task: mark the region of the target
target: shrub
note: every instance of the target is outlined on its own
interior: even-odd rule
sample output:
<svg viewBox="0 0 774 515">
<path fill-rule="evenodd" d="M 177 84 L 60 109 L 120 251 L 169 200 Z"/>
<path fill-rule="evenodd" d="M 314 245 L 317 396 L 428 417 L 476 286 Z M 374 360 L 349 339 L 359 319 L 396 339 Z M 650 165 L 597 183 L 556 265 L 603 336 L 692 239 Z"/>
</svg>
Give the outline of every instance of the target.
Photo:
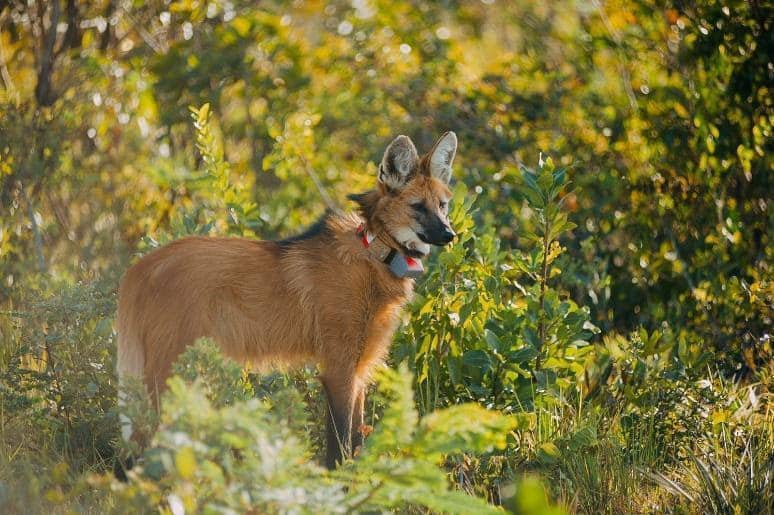
<svg viewBox="0 0 774 515">
<path fill-rule="evenodd" d="M 48 295 L 31 301 L 28 310 L 4 314 L 16 322 L 5 347 L 4 363 L 0 371 L 0 399 L 6 438 L 14 438 L 16 445 L 34 447 L 41 444 L 70 463 L 77 470 L 111 460 L 113 440 L 117 426 L 114 410 L 115 384 L 113 373 L 112 316 L 115 305 L 114 291 L 108 282 L 66 287 L 57 295 Z M 14 437 L 10 436 L 14 427 L 20 428 Z"/>
<path fill-rule="evenodd" d="M 111 484 L 119 493 L 121 509 L 149 509 L 159 504 L 175 511 L 179 505 L 191 511 L 256 511 L 269 513 L 306 512 L 339 512 L 405 508 L 414 505 L 448 513 L 493 512 L 498 511 L 481 500 L 452 489 L 442 465 L 444 455 L 465 451 L 480 452 L 503 447 L 515 420 L 470 404 L 439 410 L 420 419 L 414 405 L 411 388 L 412 378 L 406 369 L 380 371 L 378 383 L 386 406 L 361 455 L 334 471 L 324 470 L 314 462 L 305 434 L 298 430 L 305 425 L 302 403 L 294 389 L 273 394 L 271 401 L 253 397 L 251 387 L 239 367 L 221 356 L 213 342 L 202 340 L 182 355 L 174 369 L 180 374 L 170 379 L 162 401 L 160 424 L 149 448 L 141 455 L 140 466 L 130 472 L 130 484 Z"/>
</svg>

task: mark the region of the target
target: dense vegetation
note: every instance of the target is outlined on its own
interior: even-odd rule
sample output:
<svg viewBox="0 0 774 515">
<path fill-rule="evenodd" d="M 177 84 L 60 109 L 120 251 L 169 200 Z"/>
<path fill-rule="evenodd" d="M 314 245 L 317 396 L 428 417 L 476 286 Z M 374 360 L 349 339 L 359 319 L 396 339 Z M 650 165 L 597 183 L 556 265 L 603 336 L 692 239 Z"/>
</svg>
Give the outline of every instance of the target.
<svg viewBox="0 0 774 515">
<path fill-rule="evenodd" d="M 118 511 L 291 512 L 395 510 L 457 512 L 512 510 L 521 513 L 771 513 L 774 508 L 774 435 L 772 342 L 773 164 L 774 9 L 769 2 L 562 1 L 327 1 L 160 0 L 40 1 L 12 0 L 0 4 L 0 512 Z M 137 425 L 159 429 L 127 484 L 112 478 L 116 460 L 132 451 L 118 443 L 113 322 L 116 290 L 122 271 L 142 253 L 185 234 L 203 234 L 274 238 L 293 234 L 330 207 L 347 207 L 346 194 L 370 189 L 383 148 L 397 134 L 408 134 L 424 150 L 445 130 L 455 130 L 460 140 L 451 220 L 459 236 L 451 247 L 432 256 L 366 410 L 373 431 L 361 456 L 332 473 L 319 468 L 324 407 L 314 370 L 249 376 L 203 340 L 182 358 L 158 418 L 138 394 L 130 409 Z"/>
</svg>

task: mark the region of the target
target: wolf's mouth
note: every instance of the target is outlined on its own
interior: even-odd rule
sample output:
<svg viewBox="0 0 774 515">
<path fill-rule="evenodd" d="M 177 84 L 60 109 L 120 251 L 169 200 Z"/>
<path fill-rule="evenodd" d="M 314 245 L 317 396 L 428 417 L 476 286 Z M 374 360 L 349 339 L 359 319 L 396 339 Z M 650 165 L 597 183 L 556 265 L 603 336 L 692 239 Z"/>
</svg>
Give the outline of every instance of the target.
<svg viewBox="0 0 774 515">
<path fill-rule="evenodd" d="M 421 259 L 425 257 L 429 254 L 429 246 L 426 251 L 424 250 L 420 250 L 420 245 L 414 242 L 400 242 L 402 249 L 402 253 L 406 256 L 417 259 Z M 430 245 L 421 235 L 417 234 L 418 237 L 423 244 Z"/>
<path fill-rule="evenodd" d="M 422 233 L 417 232 L 417 237 L 423 242 L 429 244 L 433 244 L 429 239 L 427 236 Z"/>
<path fill-rule="evenodd" d="M 411 249 L 405 246 L 403 246 L 403 254 L 409 257 L 416 259 L 421 259 L 427 256 L 427 254 L 418 250 L 414 249 Z"/>
</svg>

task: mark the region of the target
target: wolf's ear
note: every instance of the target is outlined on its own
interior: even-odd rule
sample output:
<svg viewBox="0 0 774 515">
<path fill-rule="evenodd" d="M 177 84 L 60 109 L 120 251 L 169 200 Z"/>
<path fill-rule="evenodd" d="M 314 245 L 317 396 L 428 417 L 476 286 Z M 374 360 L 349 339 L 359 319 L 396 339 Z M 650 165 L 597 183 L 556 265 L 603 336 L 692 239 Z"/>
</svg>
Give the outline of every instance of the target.
<svg viewBox="0 0 774 515">
<path fill-rule="evenodd" d="M 449 131 L 444 134 L 436 143 L 431 152 L 428 171 L 430 175 L 446 183 L 450 182 L 452 171 L 452 164 L 456 154 L 457 146 L 457 138 L 455 132 Z"/>
<path fill-rule="evenodd" d="M 379 165 L 378 178 L 379 182 L 383 184 L 390 189 L 399 189 L 406 184 L 417 168 L 419 156 L 416 149 L 411 139 L 404 135 L 400 135 L 391 142 L 385 151 L 381 164 Z"/>
<path fill-rule="evenodd" d="M 350 194 L 347 198 L 357 203 L 359 208 L 359 211 L 363 217 L 369 220 L 371 219 L 376 208 L 380 195 L 377 190 L 371 190 L 364 193 L 356 194 Z"/>
</svg>

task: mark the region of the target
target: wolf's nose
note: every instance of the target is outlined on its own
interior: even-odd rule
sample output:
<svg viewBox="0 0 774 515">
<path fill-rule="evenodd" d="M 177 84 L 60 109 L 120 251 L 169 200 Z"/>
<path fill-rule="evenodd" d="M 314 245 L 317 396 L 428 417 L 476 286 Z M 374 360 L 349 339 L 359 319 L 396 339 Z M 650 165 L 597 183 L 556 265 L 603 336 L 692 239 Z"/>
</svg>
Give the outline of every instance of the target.
<svg viewBox="0 0 774 515">
<path fill-rule="evenodd" d="M 456 233 L 450 228 L 445 226 L 442 236 L 444 243 L 448 243 L 452 241 L 456 235 Z"/>
</svg>

